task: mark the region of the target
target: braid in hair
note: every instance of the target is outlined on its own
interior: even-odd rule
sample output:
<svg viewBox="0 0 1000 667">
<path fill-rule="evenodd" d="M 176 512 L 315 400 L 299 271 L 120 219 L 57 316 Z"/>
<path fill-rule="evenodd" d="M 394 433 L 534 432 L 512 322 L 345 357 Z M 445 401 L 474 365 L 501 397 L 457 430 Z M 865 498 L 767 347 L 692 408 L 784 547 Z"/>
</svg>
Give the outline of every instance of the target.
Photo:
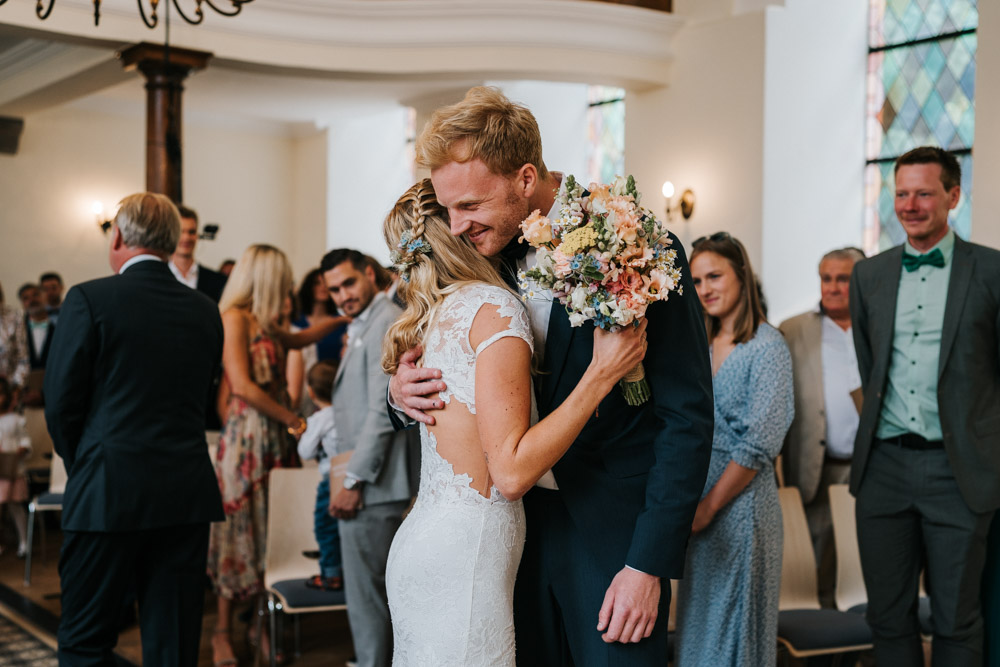
<svg viewBox="0 0 1000 667">
<path fill-rule="evenodd" d="M 403 232 L 396 247 L 391 256 L 393 262 L 398 272 L 405 282 L 409 282 L 409 272 L 417 264 L 419 255 L 424 254 L 430 254 L 432 250 L 431 245 L 423 238 L 426 218 L 441 209 L 435 206 L 436 202 L 433 190 L 428 178 L 413 187 L 413 194 L 410 202 L 415 220 L 409 230 Z"/>
</svg>

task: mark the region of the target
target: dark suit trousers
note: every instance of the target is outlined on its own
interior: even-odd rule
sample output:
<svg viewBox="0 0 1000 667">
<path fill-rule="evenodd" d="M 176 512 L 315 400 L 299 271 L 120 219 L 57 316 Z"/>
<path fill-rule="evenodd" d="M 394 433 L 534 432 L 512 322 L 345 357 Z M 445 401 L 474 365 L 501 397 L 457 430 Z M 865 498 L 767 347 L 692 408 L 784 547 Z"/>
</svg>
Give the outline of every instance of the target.
<svg viewBox="0 0 1000 667">
<path fill-rule="evenodd" d="M 62 593 L 62 612 L 58 631 L 59 665 L 67 666 L 115 665 L 112 653 L 118 637 L 118 621 L 123 600 L 133 582 L 138 595 L 143 664 L 167 667 L 197 666 L 204 596 L 209 523 L 130 532 L 112 533 L 65 531 L 59 565 Z"/>
<path fill-rule="evenodd" d="M 662 666 L 668 662 L 667 625 L 670 596 L 669 584 L 662 587 L 658 616 L 652 635 L 636 644 L 605 643 L 597 629 L 598 615 L 614 573 L 608 573 L 599 566 L 590 550 L 591 545 L 573 522 L 558 492 L 535 487 L 524 496 L 527 523 L 526 542 L 515 585 L 514 614 L 518 667 L 608 666 L 637 667 L 648 665 Z"/>
<path fill-rule="evenodd" d="M 860 556 L 869 600 L 867 617 L 873 631 L 877 664 L 898 667 L 918 667 L 924 665 L 917 616 L 918 580 L 922 566 L 926 564 L 934 630 L 932 660 L 934 667 L 978 667 L 982 664 L 983 626 L 980 604 L 980 587 L 985 563 L 987 535 L 994 512 L 974 513 L 962 498 L 944 450 L 917 451 L 876 442 L 857 495 L 856 510 Z"/>
</svg>

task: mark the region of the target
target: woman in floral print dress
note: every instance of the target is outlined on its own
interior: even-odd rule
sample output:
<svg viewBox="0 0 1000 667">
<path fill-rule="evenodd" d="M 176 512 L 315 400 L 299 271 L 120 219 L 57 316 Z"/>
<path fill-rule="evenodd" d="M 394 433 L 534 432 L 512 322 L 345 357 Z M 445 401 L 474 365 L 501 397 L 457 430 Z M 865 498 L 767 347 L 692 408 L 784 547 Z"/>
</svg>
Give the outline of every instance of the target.
<svg viewBox="0 0 1000 667">
<path fill-rule="evenodd" d="M 283 252 L 270 246 L 256 245 L 249 247 L 232 272 L 220 302 L 225 335 L 223 362 L 228 398 L 225 405 L 224 428 L 214 462 L 227 520 L 212 525 L 207 569 L 218 598 L 218 621 L 212 640 L 214 665 L 236 665 L 231 643 L 230 629 L 232 602 L 246 600 L 262 592 L 266 537 L 268 472 L 287 463 L 289 433 L 297 437 L 304 431 L 305 423 L 288 405 L 285 377 L 285 348 L 310 344 L 346 322 L 346 318 L 331 318 L 295 335 L 285 330 L 292 282 L 291 268 Z"/>
</svg>

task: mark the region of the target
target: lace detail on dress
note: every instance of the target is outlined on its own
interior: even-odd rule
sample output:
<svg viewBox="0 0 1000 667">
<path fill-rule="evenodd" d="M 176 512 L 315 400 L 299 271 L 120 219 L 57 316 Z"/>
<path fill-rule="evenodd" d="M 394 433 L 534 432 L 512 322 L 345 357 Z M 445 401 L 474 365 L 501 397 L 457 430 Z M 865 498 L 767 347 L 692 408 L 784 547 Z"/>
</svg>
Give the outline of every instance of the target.
<svg viewBox="0 0 1000 667">
<path fill-rule="evenodd" d="M 533 350 L 533 341 L 529 320 L 523 305 L 515 295 L 503 288 L 483 283 L 468 285 L 447 296 L 434 323 L 430 327 L 424 341 L 424 366 L 440 369 L 447 388 L 439 394 L 444 403 L 449 403 L 452 396 L 464 404 L 475 415 L 475 398 L 474 394 L 476 357 L 491 344 L 505 337 L 517 337 L 526 341 Z M 511 318 L 508 328 L 495 333 L 473 350 L 468 338 L 473 321 L 481 308 L 485 304 L 495 305 L 500 317 Z"/>
<path fill-rule="evenodd" d="M 453 464 L 439 454 L 437 450 L 437 440 L 434 434 L 428 431 L 425 424 L 420 424 L 421 440 L 421 470 L 418 502 L 437 502 L 443 499 L 457 498 L 466 501 L 492 503 L 506 500 L 495 486 L 491 486 L 488 499 L 471 486 L 473 478 L 465 473 L 458 474 L 454 472 Z"/>
<path fill-rule="evenodd" d="M 421 474 L 417 501 L 395 536 L 387 563 L 386 586 L 394 633 L 393 667 L 514 667 L 515 655 L 512 601 L 514 582 L 524 543 L 525 523 L 522 501 L 508 502 L 494 486 L 486 498 L 470 485 L 473 480 L 469 474 L 456 474 L 453 465 L 438 453 L 436 436 L 421 425 Z M 490 337 L 479 349 L 505 336 L 517 336 L 531 344 L 530 328 L 522 304 L 508 291 L 488 285 L 475 285 L 461 289 L 446 299 L 440 316 L 425 338 L 425 365 L 440 368 L 450 393 L 474 412 L 475 354 L 467 338 L 475 315 L 485 303 L 496 305 L 500 314 L 511 319 L 508 328 Z"/>
<path fill-rule="evenodd" d="M 438 454 L 436 437 L 421 424 L 421 478 L 417 501 L 396 535 L 388 557 L 386 583 L 394 636 L 393 667 L 514 667 L 515 652 L 512 607 L 513 586 L 524 542 L 525 522 L 522 501 L 509 502 L 493 487 L 488 499 L 469 486 L 470 476 L 455 473 L 451 464 Z"/>
</svg>

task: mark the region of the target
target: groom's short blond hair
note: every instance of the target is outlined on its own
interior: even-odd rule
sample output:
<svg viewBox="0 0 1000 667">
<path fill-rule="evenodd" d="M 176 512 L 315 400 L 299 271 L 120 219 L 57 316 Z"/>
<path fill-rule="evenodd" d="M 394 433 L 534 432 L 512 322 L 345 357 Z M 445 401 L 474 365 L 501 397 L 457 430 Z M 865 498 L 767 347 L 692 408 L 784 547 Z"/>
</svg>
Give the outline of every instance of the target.
<svg viewBox="0 0 1000 667">
<path fill-rule="evenodd" d="M 545 179 L 549 175 L 542 159 L 541 137 L 536 120 L 528 108 L 510 101 L 499 89 L 492 87 L 474 87 L 468 91 L 462 101 L 436 110 L 416 141 L 416 161 L 421 166 L 434 170 L 451 162 L 463 163 L 477 158 L 483 161 L 492 173 L 507 176 L 529 163 L 535 166 L 540 178 Z"/>
</svg>

